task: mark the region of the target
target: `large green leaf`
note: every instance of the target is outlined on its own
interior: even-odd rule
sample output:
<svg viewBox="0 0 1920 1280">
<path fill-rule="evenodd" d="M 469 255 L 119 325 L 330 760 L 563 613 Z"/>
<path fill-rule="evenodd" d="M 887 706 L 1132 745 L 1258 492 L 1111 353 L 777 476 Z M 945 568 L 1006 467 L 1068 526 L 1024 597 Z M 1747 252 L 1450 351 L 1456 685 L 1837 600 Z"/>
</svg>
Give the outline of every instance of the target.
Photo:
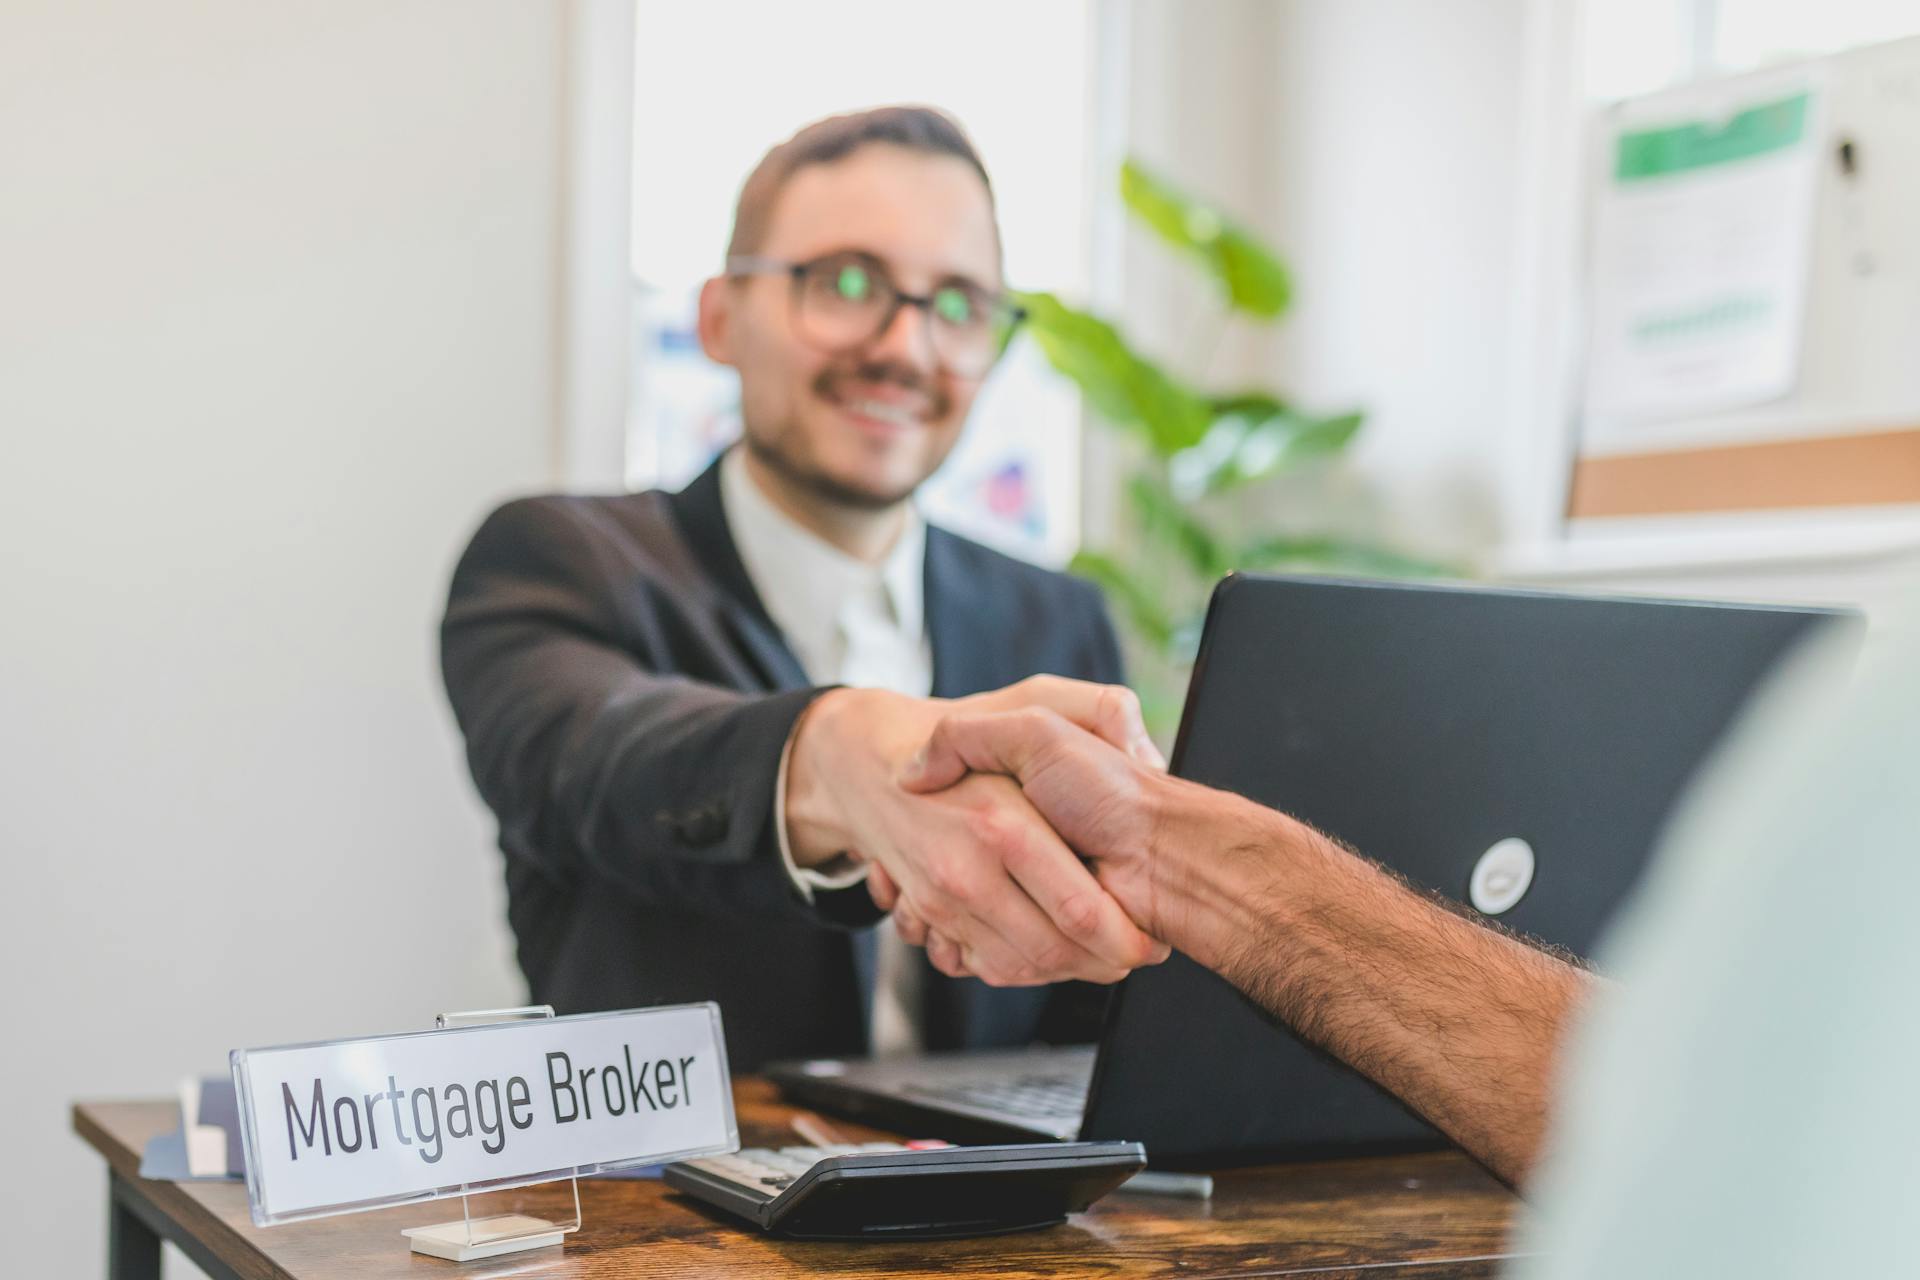
<svg viewBox="0 0 1920 1280">
<path fill-rule="evenodd" d="M 1358 412 L 1320 416 L 1297 411 L 1269 394 L 1254 392 L 1216 398 L 1211 403 L 1217 418 L 1206 447 L 1199 452 L 1207 464 L 1198 488 L 1208 494 L 1218 493 L 1302 462 L 1346 449 L 1364 421 Z"/>
<path fill-rule="evenodd" d="M 1224 544 L 1187 506 L 1179 501 L 1158 474 L 1144 471 L 1136 473 L 1128 479 L 1127 490 L 1144 535 L 1151 544 L 1171 547 L 1178 551 L 1200 581 L 1207 582 L 1222 575 L 1232 566 Z"/>
<path fill-rule="evenodd" d="M 1069 566 L 1070 571 L 1097 583 L 1120 608 L 1134 632 L 1161 652 L 1167 652 L 1173 641 L 1175 622 L 1162 602 L 1161 595 L 1112 558 L 1102 553 L 1082 550 L 1073 557 Z"/>
<path fill-rule="evenodd" d="M 1252 390 L 1210 397 L 1209 407 L 1218 419 L 1234 418 L 1252 421 L 1261 421 L 1290 411 L 1290 406 L 1271 392 Z"/>
<path fill-rule="evenodd" d="M 1271 321 L 1285 312 L 1293 295 L 1290 274 L 1280 259 L 1248 232 L 1213 207 L 1196 200 L 1153 175 L 1131 159 L 1122 165 L 1120 184 L 1123 201 L 1144 222 L 1171 245 L 1198 256 L 1222 284 L 1232 308 Z"/>
<path fill-rule="evenodd" d="M 1214 417 L 1207 401 L 1134 352 L 1113 326 L 1090 314 L 1073 308 L 1047 293 L 1019 294 L 1019 302 L 1028 312 L 1027 330 L 1053 367 L 1076 383 L 1096 411 L 1117 425 L 1138 429 L 1160 454 L 1169 455 L 1199 442 Z"/>
</svg>

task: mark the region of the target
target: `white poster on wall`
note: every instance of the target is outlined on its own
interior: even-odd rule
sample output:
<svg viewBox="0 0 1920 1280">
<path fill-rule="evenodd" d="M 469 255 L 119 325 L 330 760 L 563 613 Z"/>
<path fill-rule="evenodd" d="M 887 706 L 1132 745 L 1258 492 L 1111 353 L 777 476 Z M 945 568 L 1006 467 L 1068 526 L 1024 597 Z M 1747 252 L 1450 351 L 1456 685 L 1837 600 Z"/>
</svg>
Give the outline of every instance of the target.
<svg viewBox="0 0 1920 1280">
<path fill-rule="evenodd" d="M 1823 149 L 1819 90 L 1811 73 L 1754 78 L 1622 104 L 1604 123 L 1591 261 L 1591 358 L 1587 374 L 1585 445 L 1603 451 L 1655 449 L 1664 444 L 1662 425 L 1777 400 L 1792 393 L 1800 378 L 1815 204 Z"/>
</svg>

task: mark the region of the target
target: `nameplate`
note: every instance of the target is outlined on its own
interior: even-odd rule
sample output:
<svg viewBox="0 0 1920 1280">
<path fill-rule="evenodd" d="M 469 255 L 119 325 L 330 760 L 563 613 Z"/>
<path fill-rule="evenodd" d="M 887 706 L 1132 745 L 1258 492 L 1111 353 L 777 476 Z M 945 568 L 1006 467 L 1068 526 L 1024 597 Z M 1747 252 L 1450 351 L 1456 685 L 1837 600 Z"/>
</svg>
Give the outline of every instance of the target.
<svg viewBox="0 0 1920 1280">
<path fill-rule="evenodd" d="M 505 1023 L 233 1052 L 230 1061 L 240 1105 L 249 1196 L 256 1225 L 365 1209 L 734 1150 L 738 1143 L 719 1009 L 710 1003 Z"/>
</svg>

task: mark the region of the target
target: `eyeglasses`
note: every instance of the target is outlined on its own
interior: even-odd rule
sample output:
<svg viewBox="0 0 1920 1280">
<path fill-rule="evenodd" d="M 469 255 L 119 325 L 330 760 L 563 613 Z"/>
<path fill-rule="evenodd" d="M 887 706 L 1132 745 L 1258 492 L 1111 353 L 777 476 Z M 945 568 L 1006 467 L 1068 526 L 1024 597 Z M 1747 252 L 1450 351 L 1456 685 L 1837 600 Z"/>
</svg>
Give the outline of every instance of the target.
<svg viewBox="0 0 1920 1280">
<path fill-rule="evenodd" d="M 970 379 L 984 375 L 1003 351 L 1026 311 L 999 294 L 962 280 L 945 281 L 928 294 L 918 295 L 901 291 L 876 257 L 855 251 L 845 251 L 798 263 L 756 256 L 732 256 L 726 262 L 729 276 L 787 275 L 790 279 L 794 326 L 804 340 L 827 352 L 855 351 L 883 335 L 893 323 L 902 306 L 921 309 L 934 356 L 952 374 Z"/>
</svg>

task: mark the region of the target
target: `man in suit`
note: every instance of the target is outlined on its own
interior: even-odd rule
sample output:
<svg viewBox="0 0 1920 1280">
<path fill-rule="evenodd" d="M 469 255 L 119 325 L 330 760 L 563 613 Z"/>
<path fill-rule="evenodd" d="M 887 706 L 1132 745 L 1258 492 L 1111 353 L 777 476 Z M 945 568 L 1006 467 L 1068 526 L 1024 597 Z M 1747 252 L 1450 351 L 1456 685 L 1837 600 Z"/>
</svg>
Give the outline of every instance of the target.
<svg viewBox="0 0 1920 1280">
<path fill-rule="evenodd" d="M 513 927 L 534 998 L 566 1012 L 718 999 L 736 1070 L 776 1057 L 1004 1045 L 1089 1034 L 1084 987 L 1004 989 L 1071 978 L 1106 983 L 1167 952 L 1134 925 L 1008 779 L 983 776 L 930 796 L 895 785 L 951 698 L 984 710 L 1043 705 L 1143 759 L 1156 759 L 1128 694 L 1107 687 L 1121 676 L 1116 640 L 1096 590 L 923 524 L 910 497 L 953 448 L 979 385 L 1018 317 L 1004 295 L 992 195 L 979 159 L 952 121 L 925 109 L 895 108 L 818 122 L 767 155 L 742 189 L 725 271 L 700 296 L 700 337 L 709 356 L 739 371 L 744 440 L 680 493 L 520 499 L 487 518 L 456 569 L 442 632 L 442 668 L 478 788 L 500 821 Z M 864 881 L 875 865 L 953 940 L 975 978 L 949 979 L 874 925 L 881 915 Z"/>
</svg>

